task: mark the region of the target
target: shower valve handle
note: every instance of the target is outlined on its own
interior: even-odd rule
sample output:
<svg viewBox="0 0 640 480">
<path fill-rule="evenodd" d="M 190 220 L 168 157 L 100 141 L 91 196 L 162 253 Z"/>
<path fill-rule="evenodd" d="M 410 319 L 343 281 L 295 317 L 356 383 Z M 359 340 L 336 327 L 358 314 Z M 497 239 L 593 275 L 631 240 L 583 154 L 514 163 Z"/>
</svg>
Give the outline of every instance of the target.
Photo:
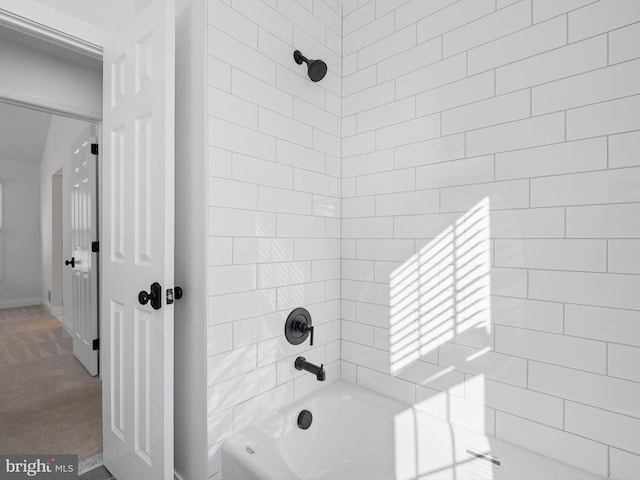
<svg viewBox="0 0 640 480">
<path fill-rule="evenodd" d="M 310 346 L 313 346 L 314 342 L 314 327 L 309 325 L 308 323 L 300 321 L 296 321 L 294 324 L 294 329 L 303 334 L 309 332 L 310 334 Z"/>
</svg>

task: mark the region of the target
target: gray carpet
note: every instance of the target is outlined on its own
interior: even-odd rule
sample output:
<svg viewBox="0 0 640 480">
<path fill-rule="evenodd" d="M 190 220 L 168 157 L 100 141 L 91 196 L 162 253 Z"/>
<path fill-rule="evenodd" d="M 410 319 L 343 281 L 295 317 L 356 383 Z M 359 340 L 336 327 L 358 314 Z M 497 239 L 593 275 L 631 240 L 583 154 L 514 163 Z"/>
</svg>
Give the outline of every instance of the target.
<svg viewBox="0 0 640 480">
<path fill-rule="evenodd" d="M 97 377 L 91 377 L 72 354 L 72 339 L 62 328 L 58 320 L 48 315 L 41 306 L 0 310 L 0 452 L 6 454 L 77 454 L 80 460 L 102 451 L 101 392 L 101 380 Z"/>
</svg>

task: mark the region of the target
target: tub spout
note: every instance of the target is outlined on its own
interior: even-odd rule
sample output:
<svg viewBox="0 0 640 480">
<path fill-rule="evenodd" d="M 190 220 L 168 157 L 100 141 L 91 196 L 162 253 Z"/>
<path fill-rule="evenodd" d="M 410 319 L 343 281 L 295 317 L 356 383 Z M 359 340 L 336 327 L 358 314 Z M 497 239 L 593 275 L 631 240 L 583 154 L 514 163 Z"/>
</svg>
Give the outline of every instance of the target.
<svg viewBox="0 0 640 480">
<path fill-rule="evenodd" d="M 298 370 L 304 370 L 309 372 L 316 376 L 318 381 L 325 381 L 326 377 L 325 375 L 325 371 L 322 363 L 320 366 L 307 362 L 305 358 L 301 356 L 296 358 L 294 366 Z"/>
</svg>

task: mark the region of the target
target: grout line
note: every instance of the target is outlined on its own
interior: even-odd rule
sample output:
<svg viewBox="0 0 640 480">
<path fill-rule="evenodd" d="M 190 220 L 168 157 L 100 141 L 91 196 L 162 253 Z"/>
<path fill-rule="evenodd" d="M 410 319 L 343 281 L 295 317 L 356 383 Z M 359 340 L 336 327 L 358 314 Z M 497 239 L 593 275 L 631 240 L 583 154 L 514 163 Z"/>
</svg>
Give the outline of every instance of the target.
<svg viewBox="0 0 640 480">
<path fill-rule="evenodd" d="M 493 75 L 493 97 L 496 97 L 497 95 L 497 70 L 494 68 L 495 69 L 491 70 Z M 483 73 L 479 73 L 481 74 L 476 74 L 479 75 L 483 75 Z M 473 77 L 468 77 L 470 78 L 474 77 L 472 76 Z"/>
<path fill-rule="evenodd" d="M 640 202 L 620 202 L 622 203 L 604 204 L 583 204 L 566 207 L 559 205 L 544 206 L 531 208 L 527 207 L 516 207 L 496 209 L 494 212 L 499 212 L 510 213 L 519 211 L 523 212 L 531 210 L 557 210 L 561 208 L 576 208 L 591 207 L 595 208 L 604 207 L 629 206 L 640 206 Z M 480 184 L 471 184 L 448 187 L 432 188 L 420 190 L 405 190 L 375 194 L 369 194 L 345 198 L 352 199 L 377 196 L 394 195 L 417 192 L 457 189 L 461 187 L 483 185 L 490 185 L 493 183 L 505 183 L 501 181 L 499 182 L 491 182 Z M 426 211 L 419 213 L 384 215 L 376 218 L 389 217 L 403 217 L 422 216 L 432 214 L 439 214 L 448 215 L 463 214 L 467 211 L 447 210 L 442 210 L 438 211 Z M 282 212 L 259 211 L 237 207 L 215 206 L 209 206 L 209 208 L 219 208 L 219 209 L 268 214 L 278 214 L 292 216 L 310 216 L 305 214 Z M 566 237 L 566 218 L 565 216 L 565 235 L 560 237 L 556 236 L 532 237 L 526 239 L 539 240 L 547 239 L 552 240 L 557 240 L 567 238 L 578 240 L 602 240 L 607 237 L 588 236 L 580 237 Z M 211 237 L 256 238 L 256 235 L 207 235 Z M 294 237 L 282 237 L 285 238 L 322 240 L 322 237 L 312 236 L 296 236 Z M 522 236 L 510 237 L 498 237 L 502 239 L 523 240 Z M 346 219 L 371 218 L 375 218 L 368 216 L 359 216 L 355 217 L 349 217 Z M 314 218 L 326 218 L 326 216 L 314 216 Z M 432 239 L 436 237 L 421 237 L 419 238 Z M 594 272 L 588 270 L 580 271 L 575 272 Z M 375 237 L 381 239 L 392 239 L 384 237 Z M 542 270 L 554 270 L 552 269 L 539 269 Z M 623 275 L 626 273 L 620 272 L 618 273 Z M 274 238 L 273 235 L 267 238 Z"/>
<path fill-rule="evenodd" d="M 495 239 L 493 239 L 492 246 L 492 254 L 490 267 L 495 267 L 496 251 L 496 243 Z"/>
<path fill-rule="evenodd" d="M 494 435 L 498 436 L 497 435 L 497 419 L 499 410 L 497 409 L 495 409 L 494 418 Z"/>
<path fill-rule="evenodd" d="M 409 27 L 416 25 L 417 30 L 417 23 L 425 17 L 421 17 L 398 29 L 396 26 L 396 12 L 400 6 L 388 12 L 382 17 L 376 17 L 371 21 L 361 26 L 357 29 L 352 31 L 344 37 L 349 37 L 354 33 L 362 29 L 371 25 L 380 19 L 389 15 L 393 15 L 393 31 L 389 34 L 383 37 L 378 38 L 372 42 L 358 47 L 355 51 L 357 51 L 367 47 L 400 31 Z M 440 11 L 445 9 L 450 5 L 445 5 L 445 6 L 435 11 L 431 12 L 428 16 L 434 15 Z M 467 24 L 489 15 L 494 12 L 490 12 L 490 13 L 469 22 Z M 420 43 L 423 43 L 433 39 L 428 39 Z M 457 28 L 467 25 L 466 24 L 455 27 Z M 455 28 L 451 30 L 449 31 L 455 30 Z"/>
<path fill-rule="evenodd" d="M 532 0 L 530 3 L 530 27 L 534 25 L 534 3 Z"/>
<path fill-rule="evenodd" d="M 566 110 L 558 109 L 536 114 L 532 111 L 529 116 L 491 124 L 467 130 L 468 131 L 480 130 L 485 128 L 512 123 L 518 121 L 525 121 L 534 118 L 540 118 L 551 115 L 616 101 L 640 96 L 638 93 L 631 94 L 583 104 L 566 108 Z M 497 98 L 503 97 L 527 90 L 531 90 L 539 85 L 534 85 L 521 88 L 507 92 L 503 92 L 497 95 L 480 98 L 467 103 L 460 104 L 440 110 L 420 114 L 416 114 L 415 118 L 420 118 L 435 115 L 441 113 L 460 109 Z M 442 87 L 446 87 L 456 83 L 460 83 L 476 76 L 474 75 L 470 77 L 462 77 L 455 81 L 447 84 L 439 85 L 430 89 L 413 93 L 384 103 L 376 104 L 372 107 L 357 111 L 351 112 L 347 117 L 371 112 L 382 107 L 389 106 L 400 101 L 405 100 L 412 96 L 419 96 L 423 94 L 432 92 Z M 411 119 L 389 124 L 384 124 L 380 127 L 365 131 L 367 132 L 405 123 Z M 593 138 L 591 137 L 581 137 L 570 141 L 574 141 L 584 138 Z M 487 74 L 489 72 L 481 72 L 478 76 Z M 610 134 L 613 135 L 623 132 L 614 132 Z M 562 141 L 566 143 L 566 127 L 565 130 L 565 140 Z M 602 137 L 608 134 L 596 135 Z M 334 134 L 321 130 L 330 135 Z M 570 77 L 566 77 L 558 80 L 563 80 Z M 298 121 L 284 115 L 287 118 Z M 626 130 L 633 131 L 638 129 Z M 302 122 L 300 121 L 301 124 L 307 125 Z M 366 132 L 357 132 L 359 134 Z M 393 81 L 389 80 L 385 83 Z M 274 113 L 282 114 L 274 111 Z M 355 134 L 347 137 L 355 136 Z M 326 112 L 332 115 L 331 112 Z M 213 115 L 208 115 L 217 118 Z M 286 140 L 293 143 L 291 140 Z M 249 127 L 244 127 L 250 129 Z"/>
<path fill-rule="evenodd" d="M 497 155 L 495 154 L 491 155 L 493 156 L 493 182 L 494 184 L 497 180 L 496 175 L 497 177 L 497 161 L 496 159 Z M 529 208 L 531 204 L 530 195 L 530 189 L 529 191 Z"/>
<path fill-rule="evenodd" d="M 468 158 L 467 155 L 467 133 L 469 132 L 463 132 L 464 134 L 464 149 L 463 154 L 465 159 Z"/>
<path fill-rule="evenodd" d="M 562 428 L 552 425 L 517 414 L 510 411 L 494 409 L 498 412 L 517 418 L 524 420 L 529 423 L 532 423 L 546 428 L 555 431 L 563 432 L 573 437 L 589 440 L 587 441 L 598 444 L 606 447 L 610 446 L 603 442 L 572 431 L 566 431 Z M 583 405 L 602 410 L 598 407 L 593 407 L 592 405 L 584 404 L 570 400 L 566 400 L 578 404 Z M 638 454 L 625 450 L 633 455 L 637 455 Z M 581 468 L 578 464 L 577 468 Z M 630 418 L 636 418 L 635 416 Z M 562 400 L 566 399 L 560 398 Z"/>
</svg>

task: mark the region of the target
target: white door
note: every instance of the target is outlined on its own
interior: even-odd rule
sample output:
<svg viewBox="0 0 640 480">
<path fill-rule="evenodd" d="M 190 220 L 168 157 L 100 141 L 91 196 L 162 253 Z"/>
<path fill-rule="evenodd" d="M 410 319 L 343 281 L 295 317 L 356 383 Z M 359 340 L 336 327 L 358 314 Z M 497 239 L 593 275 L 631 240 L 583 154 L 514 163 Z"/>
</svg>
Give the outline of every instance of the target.
<svg viewBox="0 0 640 480">
<path fill-rule="evenodd" d="M 104 464 L 118 480 L 173 479 L 173 328 L 174 308 L 167 303 L 166 289 L 173 289 L 174 273 L 174 157 L 175 13 L 174 0 L 155 0 L 104 48 L 103 83 L 104 91 L 102 141 L 103 172 L 101 286 L 101 366 L 103 381 L 103 414 Z M 161 289 L 154 298 L 142 305 L 139 292 L 151 293 L 150 285 L 158 283 Z"/>
<path fill-rule="evenodd" d="M 91 144 L 97 142 L 95 126 L 89 126 L 72 146 L 72 166 L 71 211 L 72 281 L 72 296 L 73 353 L 93 377 L 98 374 L 98 346 L 93 343 L 98 337 L 98 254 L 92 251 L 92 242 L 98 240 L 97 229 L 97 156 L 91 153 Z"/>
</svg>

